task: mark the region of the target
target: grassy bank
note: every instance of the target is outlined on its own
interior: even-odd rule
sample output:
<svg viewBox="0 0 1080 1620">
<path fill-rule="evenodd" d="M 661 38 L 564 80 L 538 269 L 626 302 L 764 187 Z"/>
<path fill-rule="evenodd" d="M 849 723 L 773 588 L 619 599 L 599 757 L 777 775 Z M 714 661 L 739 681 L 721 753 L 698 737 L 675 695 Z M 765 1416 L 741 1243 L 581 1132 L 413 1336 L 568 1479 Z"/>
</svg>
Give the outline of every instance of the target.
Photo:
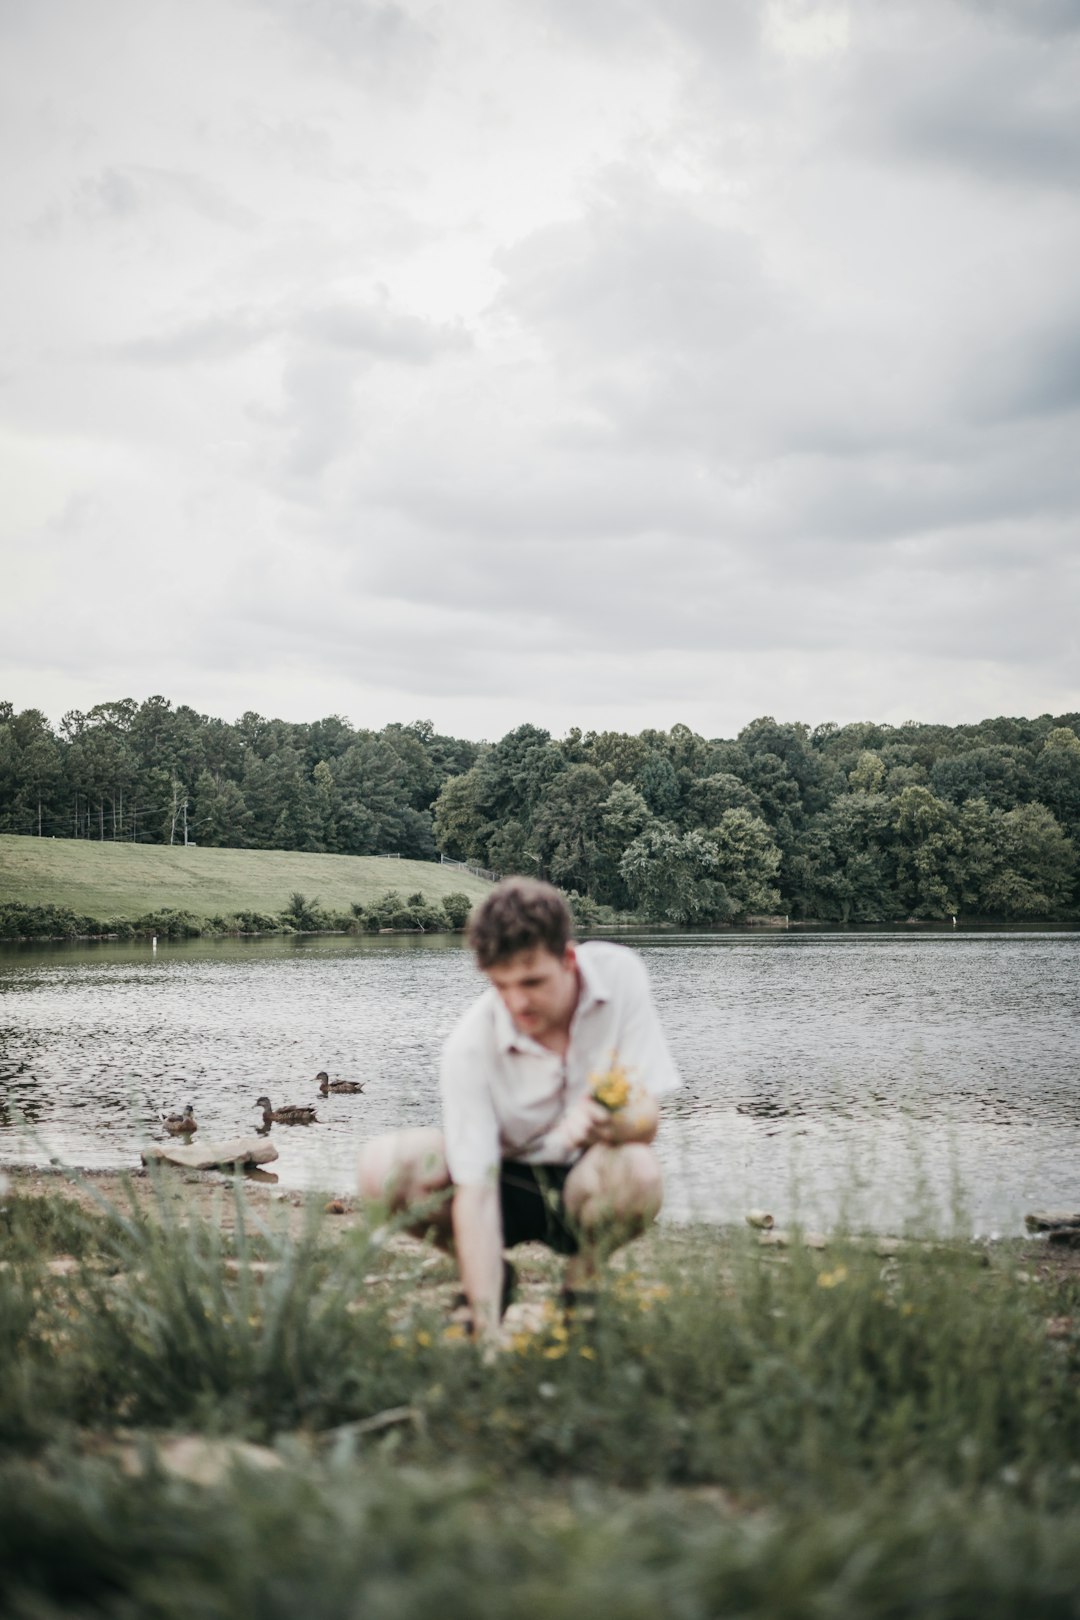
<svg viewBox="0 0 1080 1620">
<path fill-rule="evenodd" d="M 544 1306 L 555 1274 L 542 1251 L 523 1251 L 524 1301 L 512 1307 L 505 1346 L 489 1366 L 445 1324 L 453 1281 L 445 1262 L 408 1242 L 385 1242 L 354 1216 L 334 1221 L 259 1199 L 206 1214 L 179 1177 L 149 1197 L 85 1216 L 59 1198 L 10 1197 L 0 1224 L 0 1447 L 0 1610 L 20 1618 L 67 1614 L 399 1616 L 688 1616 L 1076 1616 L 1080 1577 L 1080 1289 L 1033 1244 L 977 1251 L 961 1245 L 886 1260 L 840 1241 L 824 1252 L 759 1250 L 750 1234 L 659 1232 L 607 1279 L 595 1319 L 568 1324 Z M 229 1442 L 191 1457 L 176 1435 Z"/>
<path fill-rule="evenodd" d="M 172 910 L 202 919 L 239 913 L 280 914 L 295 891 L 317 899 L 324 910 L 347 912 L 352 904 L 370 905 L 390 887 L 404 895 L 421 890 L 429 902 L 438 905 L 448 893 L 463 893 L 478 899 L 490 886 L 467 873 L 433 863 L 368 857 L 174 846 L 158 846 L 0 835 L 0 903 L 55 907 L 84 917 L 133 921 L 150 913 Z"/>
</svg>

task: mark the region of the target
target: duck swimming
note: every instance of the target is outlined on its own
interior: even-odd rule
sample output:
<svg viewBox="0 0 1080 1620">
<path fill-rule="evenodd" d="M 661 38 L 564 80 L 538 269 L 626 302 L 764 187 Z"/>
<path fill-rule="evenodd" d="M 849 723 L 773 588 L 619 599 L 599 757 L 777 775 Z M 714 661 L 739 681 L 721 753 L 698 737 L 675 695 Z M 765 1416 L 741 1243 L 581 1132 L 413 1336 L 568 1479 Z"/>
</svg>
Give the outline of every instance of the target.
<svg viewBox="0 0 1080 1620">
<path fill-rule="evenodd" d="M 317 1120 L 315 1107 L 306 1105 L 287 1105 L 274 1109 L 268 1097 L 262 1096 L 256 1101 L 256 1106 L 262 1108 L 264 1125 L 272 1123 L 293 1124 L 309 1124 Z"/>
<path fill-rule="evenodd" d="M 315 1078 L 318 1084 L 320 1093 L 324 1096 L 332 1093 L 337 1094 L 358 1094 L 364 1091 L 366 1083 L 342 1080 L 330 1081 L 326 1071 L 320 1071 Z"/>
<path fill-rule="evenodd" d="M 189 1134 L 195 1132 L 198 1127 L 194 1116 L 193 1105 L 188 1104 L 182 1113 L 176 1113 L 168 1115 L 161 1114 L 162 1122 L 169 1134 Z"/>
</svg>

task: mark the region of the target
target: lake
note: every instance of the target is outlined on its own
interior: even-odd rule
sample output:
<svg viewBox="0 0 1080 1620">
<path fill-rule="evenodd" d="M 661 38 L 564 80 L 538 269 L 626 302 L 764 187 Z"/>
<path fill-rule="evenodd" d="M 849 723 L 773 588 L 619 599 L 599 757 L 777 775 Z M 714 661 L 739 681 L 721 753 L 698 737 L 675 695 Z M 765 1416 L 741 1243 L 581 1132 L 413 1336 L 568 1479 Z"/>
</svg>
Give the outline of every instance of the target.
<svg viewBox="0 0 1080 1620">
<path fill-rule="evenodd" d="M 1080 932 L 959 931 L 755 931 L 628 938 L 645 957 L 684 1089 L 667 1104 L 659 1145 L 667 1182 L 666 1219 L 734 1222 L 755 1206 L 821 1228 L 845 1218 L 860 1226 L 893 1231 L 911 1227 L 1018 1233 L 1027 1208 L 1080 1208 Z M 160 944 L 32 947 L 0 947 L 0 1163 L 46 1163 L 52 1156 L 86 1169 L 135 1166 L 142 1142 L 163 1137 L 157 1114 L 193 1103 L 203 1139 L 249 1132 L 261 1121 L 254 1099 L 266 1091 L 275 1103 L 316 1102 L 319 1124 L 272 1130 L 281 1187 L 351 1191 L 356 1143 L 369 1133 L 438 1121 L 436 1070 L 440 1042 L 482 984 L 459 937 L 383 936 Z M 334 1077 L 367 1081 L 363 1096 L 318 1098 L 313 1077 L 323 1067 Z"/>
</svg>

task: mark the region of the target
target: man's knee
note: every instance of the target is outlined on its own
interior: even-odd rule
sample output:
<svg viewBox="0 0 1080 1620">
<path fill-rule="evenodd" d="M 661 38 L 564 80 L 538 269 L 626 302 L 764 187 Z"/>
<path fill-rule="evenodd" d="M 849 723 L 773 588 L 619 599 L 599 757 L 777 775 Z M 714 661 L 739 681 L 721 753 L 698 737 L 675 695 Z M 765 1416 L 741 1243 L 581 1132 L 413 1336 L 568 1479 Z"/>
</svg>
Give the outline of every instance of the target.
<svg viewBox="0 0 1080 1620">
<path fill-rule="evenodd" d="M 642 1143 L 629 1143 L 616 1147 L 598 1145 L 592 1148 L 572 1174 L 566 1189 L 566 1206 L 572 1217 L 585 1220 L 609 1218 L 632 1218 L 646 1224 L 655 1218 L 662 1204 L 663 1184 L 659 1163 L 651 1147 Z"/>
<path fill-rule="evenodd" d="M 415 1128 L 377 1137 L 361 1146 L 358 1156 L 358 1189 L 361 1198 L 368 1202 L 386 1205 L 393 1210 L 403 1209 L 449 1184 L 442 1132 L 435 1128 Z"/>
</svg>

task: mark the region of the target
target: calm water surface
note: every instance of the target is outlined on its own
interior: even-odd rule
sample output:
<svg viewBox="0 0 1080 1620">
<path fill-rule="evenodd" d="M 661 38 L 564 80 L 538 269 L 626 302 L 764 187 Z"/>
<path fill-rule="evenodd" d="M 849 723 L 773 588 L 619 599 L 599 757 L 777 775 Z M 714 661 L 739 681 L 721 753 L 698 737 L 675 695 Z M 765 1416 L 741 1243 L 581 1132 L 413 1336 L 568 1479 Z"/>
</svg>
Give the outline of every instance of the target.
<svg viewBox="0 0 1080 1620">
<path fill-rule="evenodd" d="M 668 1104 L 660 1143 L 667 1179 L 667 1217 L 735 1221 L 752 1206 L 827 1227 L 843 1215 L 861 1225 L 895 1230 L 910 1222 L 1001 1233 L 1018 1231 L 1029 1207 L 1080 1207 L 1080 932 L 943 934 L 727 933 L 721 936 L 641 936 L 632 941 L 648 961 L 660 1012 L 685 1084 Z M 46 1163 L 51 1155 L 83 1167 L 135 1166 L 140 1145 L 162 1135 L 157 1113 L 194 1103 L 202 1139 L 251 1131 L 259 1121 L 254 1099 L 266 1091 L 275 1102 L 317 1102 L 318 1125 L 273 1131 L 280 1185 L 350 1191 L 355 1144 L 368 1133 L 436 1121 L 438 1046 L 481 983 L 459 938 L 407 938 L 192 943 L 159 946 L 15 947 L 0 949 L 0 1162 Z M 318 1069 L 368 1082 L 364 1096 L 318 1098 L 312 1077 Z"/>
</svg>

